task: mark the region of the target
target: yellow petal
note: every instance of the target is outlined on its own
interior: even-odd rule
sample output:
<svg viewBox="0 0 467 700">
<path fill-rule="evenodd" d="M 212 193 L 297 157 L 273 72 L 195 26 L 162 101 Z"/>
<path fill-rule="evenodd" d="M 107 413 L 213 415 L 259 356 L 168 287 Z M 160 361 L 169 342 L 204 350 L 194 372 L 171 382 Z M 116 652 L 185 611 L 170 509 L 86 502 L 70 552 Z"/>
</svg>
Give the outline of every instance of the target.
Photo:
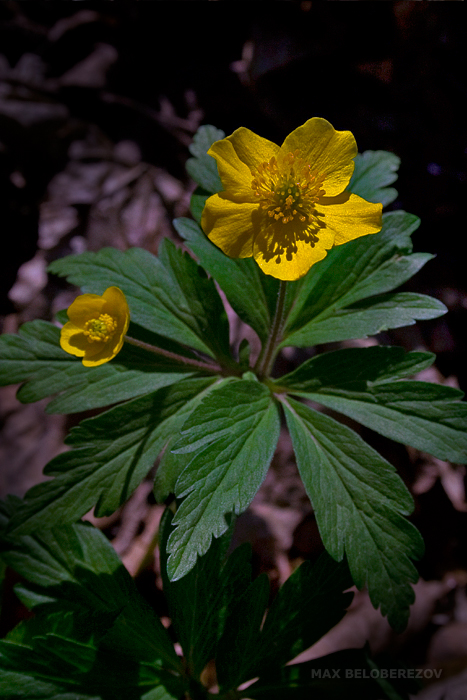
<svg viewBox="0 0 467 700">
<path fill-rule="evenodd" d="M 63 350 L 69 354 L 79 357 L 83 357 L 88 344 L 89 344 L 81 329 L 72 323 L 68 321 L 61 330 L 60 339 L 60 345 Z"/>
<path fill-rule="evenodd" d="M 256 169 L 260 164 L 270 160 L 273 156 L 277 156 L 280 149 L 278 145 L 256 134 L 250 130 L 244 127 L 240 127 L 225 139 L 231 143 L 240 161 L 247 165 L 250 171 Z"/>
<path fill-rule="evenodd" d="M 207 201 L 202 215 L 201 226 L 211 241 L 230 257 L 237 258 L 251 257 L 253 253 L 253 243 L 255 227 L 252 216 L 258 209 L 258 204 L 232 202 L 223 192 L 210 197 Z"/>
<path fill-rule="evenodd" d="M 326 176 L 322 186 L 328 196 L 333 196 L 342 192 L 348 184 L 352 175 L 354 167 L 353 159 L 357 154 L 358 150 L 354 136 L 350 131 L 336 131 L 332 125 L 326 120 L 318 117 L 314 117 L 293 131 L 285 140 L 281 147 L 281 156 L 291 152 L 299 151 L 299 155 L 310 165 L 313 174 Z"/>
<path fill-rule="evenodd" d="M 130 320 L 130 313 L 128 304 L 125 296 L 121 290 L 117 287 L 109 287 L 103 294 L 103 298 L 106 302 L 102 312 L 107 313 L 112 317 L 117 320 L 117 328 L 113 337 L 115 339 L 125 335 L 128 329 Z"/>
<path fill-rule="evenodd" d="M 329 249 L 333 247 L 334 233 L 325 229 L 311 229 L 311 233 L 316 235 L 310 236 L 306 228 L 298 229 L 296 225 L 278 223 L 271 225 L 259 233 L 255 240 L 254 251 L 254 257 L 257 263 L 264 273 L 285 281 L 297 280 L 306 274 L 313 265 L 325 257 Z M 279 256 L 270 254 L 276 247 L 278 242 L 284 247 L 284 253 Z"/>
<path fill-rule="evenodd" d="M 219 173 L 225 191 L 229 193 L 229 198 L 236 201 L 253 202 L 257 201 L 252 186 L 252 172 L 262 163 L 268 161 L 279 152 L 279 146 L 263 138 L 246 128 L 241 127 L 228 137 L 214 143 L 207 153 L 216 159 Z"/>
<path fill-rule="evenodd" d="M 99 342 L 99 347 L 95 348 L 95 352 L 87 352 L 85 356 L 82 361 L 83 365 L 87 367 L 91 367 L 98 366 L 107 362 L 114 358 L 118 351 L 114 353 L 108 343 L 102 346 Z"/>
<path fill-rule="evenodd" d="M 106 302 L 103 297 L 95 294 L 84 294 L 77 297 L 67 310 L 68 317 L 74 325 L 80 328 L 84 328 L 84 324 L 91 318 L 96 318 L 101 314 Z"/>
<path fill-rule="evenodd" d="M 382 204 L 375 204 L 368 202 L 356 195 L 346 192 L 334 198 L 323 198 L 316 207 L 318 212 L 323 214 L 326 228 L 334 233 L 334 245 L 340 245 L 362 236 L 375 233 L 382 229 Z"/>
</svg>

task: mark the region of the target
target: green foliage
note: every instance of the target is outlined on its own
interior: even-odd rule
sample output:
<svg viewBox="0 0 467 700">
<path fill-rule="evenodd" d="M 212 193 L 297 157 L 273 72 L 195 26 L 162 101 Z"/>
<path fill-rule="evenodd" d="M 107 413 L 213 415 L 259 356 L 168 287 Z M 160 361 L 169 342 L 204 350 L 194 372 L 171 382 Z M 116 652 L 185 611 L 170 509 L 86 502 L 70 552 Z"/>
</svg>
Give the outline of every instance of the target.
<svg viewBox="0 0 467 700">
<path fill-rule="evenodd" d="M 223 189 L 221 181 L 218 174 L 216 161 L 207 152 L 212 143 L 225 137 L 224 132 L 212 126 L 208 125 L 206 126 L 201 126 L 194 138 L 192 143 L 189 148 L 190 152 L 194 157 L 187 160 L 186 167 L 188 173 L 193 180 L 202 187 L 206 193 L 213 194 Z"/>
<path fill-rule="evenodd" d="M 428 254 L 412 253 L 411 234 L 418 228 L 420 221 L 415 216 L 399 211 L 383 215 L 383 228 L 379 233 L 361 238 L 333 249 L 321 263 L 311 268 L 310 273 L 306 276 L 287 320 L 282 346 L 296 345 L 300 347 L 373 335 L 383 330 L 413 324 L 414 320 L 434 318 L 447 312 L 442 303 L 430 297 L 409 293 L 388 294 L 405 282 L 421 269 L 432 256 Z"/>
<path fill-rule="evenodd" d="M 82 287 L 83 291 L 100 294 L 110 286 L 118 286 L 124 293 L 130 306 L 132 320 L 148 330 L 212 356 L 226 357 L 229 353 L 228 324 L 223 306 L 214 284 L 187 254 L 183 254 L 167 238 L 161 246 L 158 259 L 147 251 L 137 248 L 132 248 L 124 252 L 111 248 L 105 248 L 96 253 L 85 253 L 70 256 L 54 261 L 49 268 L 51 272 L 66 277 L 72 283 Z"/>
<path fill-rule="evenodd" d="M 412 352 L 404 354 L 401 348 L 376 346 L 368 348 L 342 350 L 318 356 L 304 363 L 292 373 L 280 379 L 280 385 L 291 393 L 317 402 L 346 415 L 379 433 L 397 441 L 428 452 L 441 459 L 459 463 L 467 462 L 467 434 L 465 430 L 467 418 L 467 404 L 459 401 L 464 396 L 461 391 L 445 386 L 418 381 L 392 381 L 417 372 L 432 364 L 434 357 L 431 353 Z"/>
<path fill-rule="evenodd" d="M 17 335 L 4 335 L 0 337 L 0 385 L 24 382 L 16 395 L 21 402 L 28 403 L 58 394 L 48 405 L 46 410 L 50 413 L 74 413 L 101 407 L 138 396 L 178 382 L 194 373 L 193 368 L 181 365 L 133 346 L 125 345 L 113 362 L 90 369 L 62 350 L 59 345 L 60 329 L 53 324 L 39 320 L 24 324 Z M 177 349 L 182 355 L 185 351 L 172 343 L 164 343 L 162 338 L 147 333 L 131 324 L 130 334 L 143 340 L 157 340 L 159 346 L 172 350 Z"/>
<path fill-rule="evenodd" d="M 29 490 L 24 504 L 12 520 L 11 527 L 24 532 L 31 532 L 37 527 L 52 527 L 61 523 L 77 520 L 94 506 L 96 515 L 110 514 L 126 501 L 139 483 L 144 479 L 154 463 L 157 456 L 173 434 L 178 432 L 187 415 L 212 383 L 213 379 L 189 379 L 117 406 L 94 418 L 87 419 L 71 431 L 66 443 L 75 448 L 57 456 L 47 465 L 45 473 L 55 477 L 54 481 L 41 483 Z"/>
<path fill-rule="evenodd" d="M 250 549 L 249 545 L 244 545 L 233 551 L 226 562 L 226 555 L 233 529 L 232 525 L 223 536 L 213 540 L 212 545 L 204 555 L 198 558 L 196 564 L 187 575 L 176 581 L 170 581 L 167 571 L 167 541 L 172 530 L 173 515 L 167 510 L 164 515 L 161 525 L 161 570 L 171 617 L 179 640 L 184 650 L 187 665 L 191 672 L 199 675 L 208 662 L 215 657 L 218 642 L 226 628 L 227 620 L 227 613 L 251 583 Z"/>
<path fill-rule="evenodd" d="M 178 479 L 175 488 L 176 497 L 183 498 L 172 524 L 179 525 L 170 536 L 167 549 L 171 556 L 168 562 L 168 569 L 171 580 L 176 580 L 188 572 L 194 565 L 197 555 L 205 553 L 210 546 L 212 537 L 218 537 L 229 527 L 225 515 L 232 513 L 239 514 L 247 508 L 265 477 L 277 443 L 280 425 L 278 409 L 269 391 L 263 384 L 245 380 L 234 380 L 225 382 L 214 389 L 192 413 L 183 426 L 180 439 L 171 450 L 176 453 L 195 453 Z"/>
<path fill-rule="evenodd" d="M 324 553 L 314 567 L 306 561 L 290 576 L 275 598 L 262 625 L 269 592 L 268 579 L 263 575 L 257 578 L 235 602 L 228 617 L 223 635 L 220 640 L 217 657 L 219 683 L 227 689 L 257 676 L 268 675 L 271 668 L 280 668 L 314 643 L 343 617 L 354 594 L 342 592 L 353 584 L 346 565 L 335 562 Z"/>
<path fill-rule="evenodd" d="M 351 596 L 344 592 L 353 584 L 367 588 L 372 602 L 398 631 L 405 628 L 417 573 L 412 561 L 423 553 L 421 538 L 409 520 L 413 502 L 396 470 L 352 429 L 306 403 L 321 404 L 385 436 L 454 462 L 467 463 L 467 409 L 458 390 L 415 380 L 413 376 L 433 363 L 434 355 L 391 347 L 346 348 L 314 355 L 285 377 L 269 377 L 267 367 L 283 346 L 305 347 L 369 336 L 444 314 L 446 309 L 436 298 L 397 290 L 433 257 L 412 251 L 411 235 L 420 224 L 415 216 L 398 210 L 384 215 L 382 231 L 335 248 L 303 278 L 286 286 L 263 274 L 252 259 L 229 259 L 207 239 L 198 224 L 206 198 L 221 188 L 216 163 L 205 151 L 224 134 L 210 126 L 201 128 L 190 149 L 189 172 L 200 187 L 192 197 L 193 219 L 179 218 L 174 225 L 191 253 L 182 252 L 165 240 L 157 257 L 137 248 L 84 253 L 55 261 L 49 269 L 88 292 L 101 294 L 109 285 L 122 288 L 131 310 L 130 341 L 111 362 L 91 369 L 60 349 L 58 327 L 40 320 L 25 324 L 18 335 L 0 337 L 0 384 L 22 383 L 17 397 L 25 403 L 51 397 L 48 412 L 70 413 L 112 407 L 74 426 L 66 442 L 70 448 L 48 463 L 44 472 L 53 478 L 29 490 L 23 502 L 12 498 L 1 508 L 2 560 L 24 578 L 16 593 L 36 616 L 13 629 L 0 644 L 0 697 L 66 700 L 167 700 L 185 697 L 204 700 L 209 696 L 200 679 L 207 664 L 215 660 L 221 697 L 275 698 L 348 698 L 347 684 L 325 674 L 333 667 L 375 669 L 366 651 L 349 650 L 305 664 L 284 666 L 341 620 Z M 305 562 L 287 581 L 271 605 L 267 578 L 252 579 L 247 547 L 227 554 L 236 516 L 247 509 L 265 478 L 279 435 L 283 409 L 299 468 L 327 552 L 312 566 Z M 106 539 L 91 526 L 76 522 L 94 506 L 96 515 L 109 515 L 121 506 L 158 463 L 153 491 L 158 501 L 170 501 L 175 513 L 165 512 L 160 535 L 162 577 L 174 633 L 183 650 L 183 663 L 175 654 L 171 638 L 142 599 Z M 373 202 L 392 203 L 398 158 L 381 150 L 358 155 L 349 190 Z M 263 348 L 255 366 L 250 365 L 250 346 L 245 340 L 232 358 L 223 294 L 238 316 L 256 332 Z M 355 697 L 404 699 L 409 691 L 371 677 L 354 683 Z M 236 691 L 239 685 L 257 678 L 246 691 Z"/>
<path fill-rule="evenodd" d="M 252 259 L 234 259 L 226 257 L 204 234 L 199 226 L 193 220 L 181 218 L 174 221 L 174 226 L 206 270 L 219 284 L 233 308 L 245 322 L 249 324 L 263 341 L 268 337 L 272 316 L 264 283 L 265 277 Z M 278 281 L 271 277 L 273 289 L 271 297 L 277 297 Z"/>
<path fill-rule="evenodd" d="M 0 644 L 0 697 L 50 698 L 63 693 L 85 693 L 102 698 L 141 698 L 148 687 L 163 686 L 169 697 L 179 697 L 182 691 L 180 675 L 182 668 L 171 641 L 160 621 L 138 593 L 134 583 L 105 537 L 89 524 L 77 523 L 25 536 L 3 536 L 1 558 L 27 580 L 17 588 L 18 595 L 36 613 L 35 617 L 19 625 Z M 13 498 L 0 510 L 0 532 L 19 502 Z"/>
<path fill-rule="evenodd" d="M 351 180 L 347 189 L 351 192 L 357 194 L 368 201 L 375 203 L 381 202 L 385 206 L 389 204 L 395 200 L 397 196 L 397 189 L 386 187 L 397 180 L 397 174 L 400 164 L 400 159 L 394 154 L 383 151 L 366 151 L 356 156 L 355 161 L 355 168 Z"/>
<path fill-rule="evenodd" d="M 252 581 L 248 544 L 237 548 L 227 557 L 232 528 L 216 540 L 206 554 L 199 557 L 193 569 L 179 581 L 171 582 L 167 574 L 166 546 L 172 527 L 172 514 L 167 509 L 161 524 L 161 571 L 173 626 L 183 651 L 184 663 L 176 656 L 170 636 L 142 597 L 105 537 L 88 523 L 71 524 L 25 536 L 4 534 L 9 519 L 21 503 L 15 497 L 0 505 L 0 537 L 3 560 L 25 579 L 15 591 L 36 616 L 16 626 L 0 644 L 0 697 L 67 700 L 159 700 L 182 699 L 188 690 L 194 697 L 208 698 L 199 678 L 206 664 L 215 658 L 223 698 L 244 681 L 260 677 L 251 690 L 237 691 L 237 697 L 263 697 L 266 673 L 272 696 L 284 687 L 284 677 L 292 672 L 284 664 L 320 638 L 342 618 L 353 594 L 344 592 L 352 583 L 346 563 L 338 564 L 324 553 L 313 567 L 307 561 L 296 570 L 276 596 L 261 627 L 268 606 L 269 588 L 265 575 Z M 362 652 L 348 651 L 314 662 L 312 667 L 324 670 L 333 662 L 342 669 L 351 661 L 368 670 L 374 663 Z M 295 678 L 302 677 L 303 683 L 292 682 L 294 691 L 320 687 L 309 672 L 310 662 L 292 667 Z M 376 682 L 366 680 L 359 685 L 364 693 L 372 692 Z M 346 698 L 343 687 L 335 697 Z"/>
<path fill-rule="evenodd" d="M 418 575 L 409 558 L 419 558 L 423 552 L 423 543 L 417 530 L 402 516 L 411 513 L 413 506 L 411 496 L 391 465 L 361 439 L 355 432 L 331 418 L 289 398 L 284 404 L 288 426 L 292 439 L 298 467 L 307 492 L 313 505 L 320 533 L 327 551 L 338 561 L 346 554 L 353 580 L 359 588 L 367 585 L 373 605 L 381 610 L 395 629 L 403 630 L 408 620 L 408 606 L 414 602 L 413 590 L 409 584 L 417 581 Z"/>
</svg>

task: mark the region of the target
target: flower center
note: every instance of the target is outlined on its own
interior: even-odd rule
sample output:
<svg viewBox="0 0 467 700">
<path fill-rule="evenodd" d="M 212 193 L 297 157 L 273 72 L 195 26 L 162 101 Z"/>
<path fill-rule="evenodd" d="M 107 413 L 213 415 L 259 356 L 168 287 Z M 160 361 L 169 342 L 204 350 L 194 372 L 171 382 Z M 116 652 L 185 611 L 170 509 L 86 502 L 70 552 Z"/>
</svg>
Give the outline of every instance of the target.
<svg viewBox="0 0 467 700">
<path fill-rule="evenodd" d="M 117 327 L 117 321 L 108 314 L 100 314 L 98 318 L 92 319 L 86 322 L 84 328 L 84 333 L 87 337 L 89 342 L 99 341 L 102 342 L 107 342 L 113 335 Z"/>
<path fill-rule="evenodd" d="M 324 175 L 313 174 L 309 165 L 299 155 L 299 150 L 287 154 L 280 165 L 274 156 L 267 162 L 261 163 L 253 173 L 252 187 L 261 207 L 270 218 L 286 224 L 295 220 L 305 224 L 316 223 L 316 214 L 314 205 L 325 193 L 321 186 L 324 180 Z"/>
</svg>

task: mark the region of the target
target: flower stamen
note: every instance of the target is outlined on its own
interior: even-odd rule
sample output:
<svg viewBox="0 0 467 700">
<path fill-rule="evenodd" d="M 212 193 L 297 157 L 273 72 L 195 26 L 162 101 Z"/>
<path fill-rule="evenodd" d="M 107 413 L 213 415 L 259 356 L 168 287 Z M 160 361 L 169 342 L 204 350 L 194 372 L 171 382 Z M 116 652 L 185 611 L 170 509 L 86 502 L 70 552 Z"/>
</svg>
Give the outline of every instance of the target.
<svg viewBox="0 0 467 700">
<path fill-rule="evenodd" d="M 311 166 L 305 163 L 297 151 L 285 155 L 280 165 L 274 155 L 269 161 L 261 163 L 253 173 L 253 179 L 251 185 L 255 195 L 260 201 L 260 207 L 270 218 L 285 224 L 292 222 L 297 217 L 301 223 L 311 223 L 315 218 L 315 203 L 326 193 L 322 187 L 324 175 L 312 173 Z"/>
<path fill-rule="evenodd" d="M 100 314 L 98 318 L 88 320 L 85 324 L 83 332 L 90 343 L 97 341 L 106 343 L 113 335 L 117 328 L 117 321 L 108 314 Z"/>
</svg>

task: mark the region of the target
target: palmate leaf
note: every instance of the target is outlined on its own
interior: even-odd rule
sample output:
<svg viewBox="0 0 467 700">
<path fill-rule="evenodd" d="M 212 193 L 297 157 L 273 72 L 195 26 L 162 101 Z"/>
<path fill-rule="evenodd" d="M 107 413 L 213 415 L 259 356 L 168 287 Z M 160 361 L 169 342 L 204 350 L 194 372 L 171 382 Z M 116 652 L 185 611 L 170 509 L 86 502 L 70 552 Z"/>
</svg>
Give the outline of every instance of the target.
<svg viewBox="0 0 467 700">
<path fill-rule="evenodd" d="M 393 381 L 419 371 L 432 364 L 435 356 L 430 353 L 404 352 L 402 348 L 390 347 L 372 347 L 345 349 L 320 355 L 306 362 L 295 371 L 279 380 L 279 384 L 292 394 L 299 395 L 322 404 L 351 418 L 387 437 L 432 454 L 441 459 L 459 463 L 467 463 L 467 403 L 460 401 L 464 393 L 450 387 L 418 381 Z"/>
<path fill-rule="evenodd" d="M 302 347 L 315 344 L 372 335 L 384 329 L 410 324 L 419 319 L 434 318 L 446 312 L 446 307 L 440 302 L 427 296 L 409 293 L 387 294 L 410 278 L 433 256 L 421 253 L 411 253 L 412 247 L 410 236 L 419 224 L 419 218 L 400 211 L 383 215 L 383 228 L 379 233 L 361 238 L 331 250 L 323 261 L 313 267 L 303 282 L 287 320 L 282 346 L 295 345 Z"/>
<path fill-rule="evenodd" d="M 124 252 L 111 248 L 105 248 L 95 253 L 88 252 L 55 260 L 48 269 L 55 274 L 67 277 L 68 281 L 79 286 L 86 292 L 101 294 L 108 286 L 117 286 L 123 291 L 128 301 L 132 320 L 146 329 L 214 357 L 229 359 L 229 334 L 228 323 L 223 305 L 214 284 L 188 255 L 180 251 L 166 238 L 161 245 L 158 258 L 143 249 L 132 248 Z"/>
<path fill-rule="evenodd" d="M 366 151 L 357 155 L 355 159 L 355 168 L 351 179 L 347 189 L 351 192 L 358 195 L 368 201 L 375 203 L 381 203 L 385 206 L 394 201 L 398 194 L 396 189 L 387 187 L 397 180 L 397 174 L 400 164 L 400 160 L 395 154 L 384 151 Z"/>
<path fill-rule="evenodd" d="M 415 583 L 419 576 L 409 558 L 419 558 L 423 551 L 423 543 L 418 532 L 403 516 L 409 514 L 413 508 L 411 496 L 391 465 L 361 439 L 355 432 L 331 418 L 291 399 L 286 399 L 283 403 L 300 473 L 314 509 L 319 530 L 327 551 L 339 562 L 346 554 L 352 577 L 357 587 L 368 586 L 370 598 L 375 607 L 381 606 L 381 611 L 396 630 L 404 629 L 408 618 L 408 608 L 415 598 L 410 583 Z"/>
<path fill-rule="evenodd" d="M 56 479 L 34 486 L 26 495 L 24 505 L 12 519 L 11 527 L 23 532 L 30 532 L 37 527 L 52 527 L 60 523 L 74 521 L 96 506 L 96 515 L 110 514 L 126 501 L 151 468 L 158 454 L 173 434 L 177 433 L 190 412 L 214 382 L 214 378 L 186 380 L 115 407 L 95 418 L 88 419 L 72 430 L 66 441 L 74 449 L 59 455 L 48 464 L 44 471 Z"/>
<path fill-rule="evenodd" d="M 23 324 L 18 334 L 0 336 L 0 385 L 5 385 L 24 382 L 17 394 L 18 399 L 24 403 L 36 401 L 55 394 L 60 394 L 49 403 L 46 409 L 47 413 L 70 413 L 84 411 L 105 406 L 135 397 L 175 383 L 193 374 L 192 368 L 175 363 L 136 347 L 125 344 L 118 356 L 109 363 L 93 368 L 84 367 L 81 361 L 62 350 L 59 344 L 60 329 L 48 322 L 38 320 Z M 129 331 L 140 339 L 155 342 L 153 338 L 132 324 Z M 185 354 L 184 349 L 159 337 L 157 345 Z"/>
<path fill-rule="evenodd" d="M 185 453 L 197 451 L 177 480 L 175 491 L 177 498 L 184 498 L 172 523 L 177 526 L 169 538 L 167 550 L 170 555 L 167 567 L 170 580 L 176 580 L 190 571 L 195 564 L 197 556 L 204 554 L 210 546 L 212 537 L 218 537 L 225 532 L 228 526 L 226 515 L 232 513 L 239 514 L 247 508 L 265 477 L 276 446 L 279 433 L 280 423 L 277 406 L 266 387 L 256 381 L 232 380 L 223 383 L 212 392 L 184 423 L 181 440 L 174 447 L 174 452 Z"/>
</svg>

